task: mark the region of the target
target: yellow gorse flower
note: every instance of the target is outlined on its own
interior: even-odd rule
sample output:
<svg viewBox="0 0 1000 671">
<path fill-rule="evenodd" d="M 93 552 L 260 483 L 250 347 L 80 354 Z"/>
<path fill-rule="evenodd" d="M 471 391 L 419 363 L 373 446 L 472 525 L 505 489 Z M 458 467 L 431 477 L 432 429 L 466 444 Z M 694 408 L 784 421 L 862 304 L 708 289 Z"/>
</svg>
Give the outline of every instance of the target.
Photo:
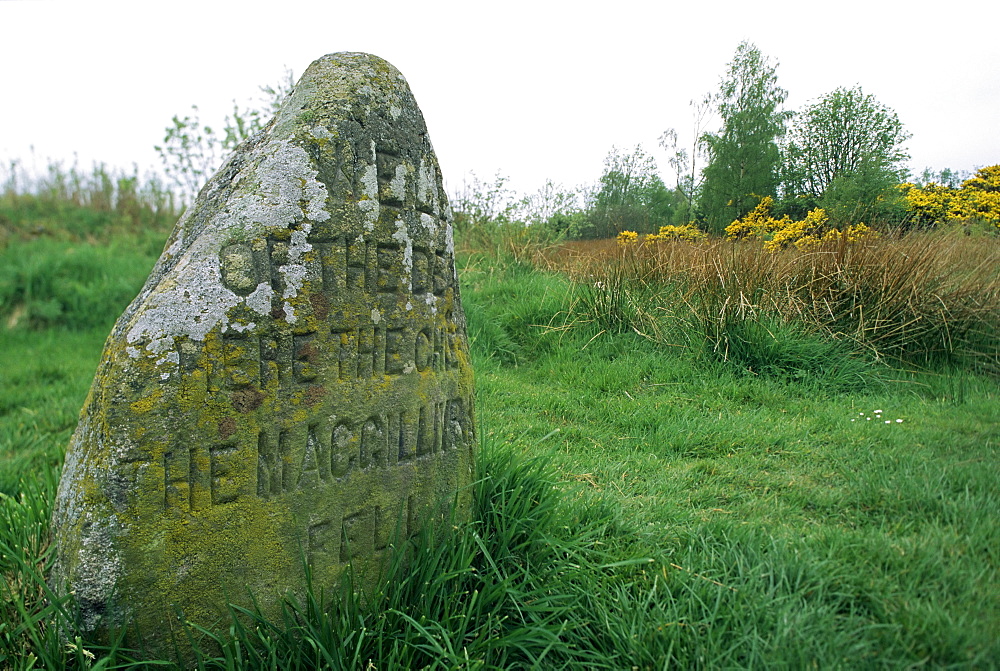
<svg viewBox="0 0 1000 671">
<path fill-rule="evenodd" d="M 662 242 L 681 241 L 693 242 L 707 238 L 708 234 L 692 224 L 688 224 L 680 226 L 669 225 L 660 227 L 658 233 L 645 235 L 642 239 L 642 244 L 654 244 Z M 626 245 L 636 243 L 640 240 L 637 233 L 632 231 L 622 231 L 617 237 L 618 245 Z"/>
<path fill-rule="evenodd" d="M 962 223 L 977 219 L 987 221 L 1000 227 L 1000 164 L 979 169 L 973 177 L 963 182 L 960 188 L 952 188 L 932 182 L 922 187 L 918 187 L 911 183 L 904 183 L 898 187 L 903 194 L 908 209 L 921 220 L 927 223 L 944 223 L 948 221 L 956 221 Z"/>
<path fill-rule="evenodd" d="M 623 230 L 618 234 L 617 239 L 619 245 L 626 245 L 632 243 L 638 242 L 638 234 L 633 231 Z"/>
<path fill-rule="evenodd" d="M 823 208 L 815 208 L 808 213 L 804 219 L 796 221 L 786 215 L 778 220 L 769 214 L 774 200 L 765 196 L 758 206 L 744 217 L 735 221 L 726 228 L 727 236 L 731 238 L 754 238 L 761 239 L 765 250 L 772 252 L 791 246 L 802 249 L 844 238 L 849 242 L 857 242 L 861 240 L 877 237 L 878 233 L 863 223 L 848 226 L 844 231 L 834 228 L 828 228 L 829 219 Z"/>
</svg>

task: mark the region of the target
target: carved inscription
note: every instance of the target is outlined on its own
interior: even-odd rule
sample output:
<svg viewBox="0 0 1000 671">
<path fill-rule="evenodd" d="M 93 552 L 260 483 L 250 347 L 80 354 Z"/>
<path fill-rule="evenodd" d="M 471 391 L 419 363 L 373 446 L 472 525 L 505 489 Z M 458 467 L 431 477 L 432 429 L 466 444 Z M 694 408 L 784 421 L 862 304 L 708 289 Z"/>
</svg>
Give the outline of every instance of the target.
<svg viewBox="0 0 1000 671">
<path fill-rule="evenodd" d="M 409 247 L 397 242 L 375 242 L 352 236 L 328 236 L 318 233 L 305 237 L 313 253 L 305 260 L 308 277 L 318 279 L 324 293 L 331 295 L 342 295 L 344 291 L 390 294 L 409 292 L 418 295 L 430 293 L 441 297 L 454 284 L 454 270 L 445 251 L 417 245 Z M 255 252 L 249 243 L 230 244 L 220 252 L 220 268 L 223 284 L 238 295 L 247 296 L 263 282 L 267 282 L 279 298 L 285 296 L 288 289 L 287 278 L 282 269 L 290 264 L 289 241 L 276 239 L 273 235 L 266 238 L 266 251 Z"/>
<path fill-rule="evenodd" d="M 358 328 L 335 328 L 333 343 L 337 350 L 335 357 L 340 381 L 363 379 L 385 375 L 401 375 L 408 372 L 407 365 L 411 365 L 419 372 L 452 370 L 459 366 L 459 340 L 455 329 L 439 328 L 426 328 L 416 332 L 401 328 L 391 328 L 370 325 Z"/>
<path fill-rule="evenodd" d="M 307 536 L 307 559 L 313 567 L 336 563 L 346 563 L 356 558 L 385 552 L 394 538 L 404 539 L 414 537 L 420 530 L 420 509 L 415 496 L 406 496 L 396 510 L 377 505 L 347 511 L 339 518 L 324 519 L 309 525 Z"/>
<path fill-rule="evenodd" d="M 206 450 L 195 443 L 188 445 L 178 443 L 164 453 L 163 460 L 164 486 L 164 507 L 192 511 L 202 509 L 210 505 L 221 505 L 234 501 L 243 494 L 239 479 L 235 477 L 233 461 L 237 458 L 238 446 L 234 443 L 215 445 Z"/>
<path fill-rule="evenodd" d="M 361 422 L 335 422 L 329 425 L 310 425 L 303 431 L 264 431 L 258 436 L 257 469 L 257 495 L 266 498 L 345 480 L 356 472 L 384 469 L 460 449 L 467 449 L 473 439 L 471 427 L 466 424 L 463 398 L 429 404 L 416 411 L 388 412 L 370 417 Z"/>
<path fill-rule="evenodd" d="M 195 617 L 218 618 L 222 634 L 230 596 L 255 595 L 269 618 L 281 615 L 277 593 L 303 594 L 310 576 L 321 590 L 333 588 L 350 562 L 358 580 L 372 581 L 399 542 L 443 521 L 445 511 L 464 518 L 471 510 L 475 457 L 472 373 L 456 271 L 452 215 L 423 118 L 399 72 L 376 57 L 355 53 L 330 55 L 314 63 L 267 131 L 246 142 L 207 185 L 179 223 L 147 283 L 114 327 L 68 457 L 53 522 L 58 554 L 52 581 L 88 598 L 78 600 L 82 621 L 95 632 L 118 628 L 147 632 L 151 654 L 178 652 L 169 633 L 177 608 Z"/>
<path fill-rule="evenodd" d="M 465 344 L 453 311 L 457 305 L 454 262 L 446 232 L 450 226 L 434 175 L 421 159 L 416 163 L 388 138 L 368 156 L 359 147 L 337 146 L 337 166 L 327 183 L 352 192 L 361 219 L 349 226 L 323 219 L 305 229 L 297 222 L 251 241 L 232 241 L 219 251 L 219 271 L 223 285 L 250 304 L 253 294 L 270 296 L 269 315 L 261 315 L 258 298 L 232 324 L 202 343 L 181 339 L 175 347 L 179 398 L 205 398 L 223 415 L 210 426 L 190 427 L 193 436 L 176 439 L 163 456 L 163 504 L 166 511 L 191 512 L 235 503 L 248 495 L 264 501 L 331 501 L 303 531 L 309 562 L 318 567 L 384 551 L 397 527 L 406 535 L 417 533 L 418 505 L 408 486 L 413 473 L 451 468 L 459 451 L 472 451 L 475 441 L 470 415 L 471 400 L 458 382 Z M 404 484 L 378 504 L 340 497 L 359 477 Z M 377 179 L 377 200 L 372 200 L 370 172 L 373 163 Z M 207 432 L 214 438 L 206 448 L 203 438 Z M 396 496 L 397 510 L 385 505 Z"/>
</svg>

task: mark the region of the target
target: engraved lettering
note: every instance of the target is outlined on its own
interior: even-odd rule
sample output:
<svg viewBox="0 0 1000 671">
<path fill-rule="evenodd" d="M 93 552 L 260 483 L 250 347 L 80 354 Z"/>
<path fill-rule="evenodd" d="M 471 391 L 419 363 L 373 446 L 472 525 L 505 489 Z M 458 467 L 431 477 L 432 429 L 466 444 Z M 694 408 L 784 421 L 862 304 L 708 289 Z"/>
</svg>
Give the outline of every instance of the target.
<svg viewBox="0 0 1000 671">
<path fill-rule="evenodd" d="M 196 444 L 189 447 L 189 465 L 190 505 L 192 510 L 201 510 L 211 506 L 211 483 L 210 458 L 207 450 Z"/>
<path fill-rule="evenodd" d="M 190 509 L 190 456 L 187 447 L 179 447 L 164 453 L 164 490 L 165 494 L 164 503 L 165 508 L 185 507 Z"/>
<path fill-rule="evenodd" d="M 307 532 L 308 543 L 307 560 L 310 566 L 315 567 L 324 562 L 329 553 L 328 543 L 331 540 L 333 525 L 331 521 L 327 520 L 319 523 L 310 525 Z"/>
<path fill-rule="evenodd" d="M 416 457 L 415 441 L 410 429 L 412 423 L 407 421 L 406 412 L 402 411 L 393 415 L 393 423 L 390 435 L 394 436 L 392 443 L 397 447 L 397 462 L 402 463 L 411 461 Z"/>
<path fill-rule="evenodd" d="M 260 385 L 266 387 L 269 383 L 273 382 L 277 383 L 278 377 L 278 367 L 277 363 L 278 351 L 278 344 L 277 339 L 269 336 L 262 336 L 259 343 L 260 351 Z"/>
<path fill-rule="evenodd" d="M 274 239 L 271 235 L 268 238 L 268 248 L 269 252 L 272 288 L 278 296 L 284 296 L 287 287 L 285 277 L 280 269 L 289 264 L 289 246 L 287 242 Z"/>
<path fill-rule="evenodd" d="M 308 334 L 293 336 L 294 348 L 293 375 L 296 382 L 304 383 L 315 380 L 319 374 L 319 369 L 321 354 L 315 343 L 315 333 Z"/>
<path fill-rule="evenodd" d="M 298 488 L 304 488 L 315 487 L 319 485 L 321 480 L 321 457 L 323 450 L 317 438 L 314 426 L 309 426 L 307 433 L 306 444 L 303 453 L 299 471 Z"/>
<path fill-rule="evenodd" d="M 221 342 L 221 381 L 211 385 L 214 392 L 220 388 L 231 390 L 244 388 L 259 382 L 258 374 L 259 370 L 255 355 L 259 347 L 253 338 L 244 333 L 236 332 L 230 332 L 223 335 Z"/>
<path fill-rule="evenodd" d="M 272 434 L 265 432 L 261 432 L 258 437 L 258 456 L 257 495 L 264 499 L 280 493 L 280 485 L 282 477 L 281 470 L 282 463 L 278 455 L 277 444 Z"/>
<path fill-rule="evenodd" d="M 363 240 L 356 240 L 349 243 L 347 247 L 347 285 L 349 289 L 363 291 L 374 292 L 374 273 L 370 272 L 374 265 L 372 257 L 374 253 L 369 243 Z"/>
<path fill-rule="evenodd" d="M 372 417 L 365 422 L 362 428 L 361 449 L 361 468 L 366 469 L 374 467 L 383 467 L 387 466 L 388 451 L 387 446 L 387 436 L 381 421 L 378 417 Z"/>
<path fill-rule="evenodd" d="M 416 294 L 422 294 L 427 292 L 430 286 L 431 282 L 429 274 L 429 263 L 427 250 L 414 248 L 412 259 L 413 266 L 412 279 L 412 291 Z"/>
<path fill-rule="evenodd" d="M 464 402 L 460 399 L 452 399 L 447 402 L 445 413 L 445 433 L 443 446 L 445 450 L 457 449 L 464 447 L 468 438 L 464 424 Z"/>
<path fill-rule="evenodd" d="M 402 257 L 399 245 L 379 245 L 377 259 L 378 265 L 378 277 L 377 284 L 379 293 L 397 293 L 400 289 L 400 282 L 402 275 Z"/>
<path fill-rule="evenodd" d="M 331 242 L 317 242 L 313 243 L 320 260 L 323 291 L 328 295 L 335 295 L 346 289 L 346 274 L 347 270 L 346 249 L 343 239 Z"/>
<path fill-rule="evenodd" d="M 417 333 L 415 340 L 414 355 L 414 359 L 417 370 L 421 372 L 425 372 L 431 369 L 434 361 L 434 348 L 432 342 L 432 336 L 429 329 L 425 329 Z"/>
<path fill-rule="evenodd" d="M 373 327 L 364 327 L 358 330 L 358 359 L 357 378 L 364 379 L 372 377 L 375 371 L 376 337 L 377 328 Z"/>
<path fill-rule="evenodd" d="M 243 296 L 249 295 L 258 286 L 257 272 L 255 266 L 252 250 L 248 243 L 236 243 L 224 247 L 220 253 L 220 270 L 223 284 L 236 294 Z"/>
<path fill-rule="evenodd" d="M 404 349 L 403 345 L 404 333 L 404 328 L 386 328 L 386 343 L 385 364 L 384 369 L 387 374 L 394 375 L 401 375 L 404 371 L 405 362 L 403 355 Z"/>
<path fill-rule="evenodd" d="M 336 478 L 341 479 L 345 477 L 353 470 L 358 467 L 358 440 L 354 432 L 344 424 L 338 424 L 334 429 L 332 435 L 331 458 L 331 475 Z"/>
<path fill-rule="evenodd" d="M 237 445 L 223 445 L 211 448 L 210 453 L 211 493 L 211 501 L 213 505 L 220 505 L 234 501 L 240 496 L 239 479 L 234 476 L 234 461 L 237 456 Z"/>
<path fill-rule="evenodd" d="M 451 269 L 445 254 L 439 252 L 435 254 L 434 277 L 434 285 L 433 292 L 435 295 L 442 296 L 451 284 Z"/>
</svg>

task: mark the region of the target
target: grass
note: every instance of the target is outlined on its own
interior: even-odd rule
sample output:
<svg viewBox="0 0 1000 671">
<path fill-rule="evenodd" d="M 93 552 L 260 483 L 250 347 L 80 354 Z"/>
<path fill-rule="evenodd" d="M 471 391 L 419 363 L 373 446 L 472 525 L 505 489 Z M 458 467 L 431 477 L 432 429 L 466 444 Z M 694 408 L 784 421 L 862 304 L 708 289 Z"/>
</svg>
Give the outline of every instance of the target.
<svg viewBox="0 0 1000 671">
<path fill-rule="evenodd" d="M 739 360 L 752 369 L 766 363 L 786 368 L 780 361 L 819 359 L 835 354 L 831 345 L 877 359 L 932 367 L 946 362 L 1000 373 L 1000 245 L 996 236 L 973 238 L 948 230 L 940 233 L 881 238 L 850 243 L 842 239 L 800 251 L 795 248 L 772 253 L 753 243 L 715 239 L 702 243 L 670 242 L 618 246 L 605 243 L 570 245 L 550 258 L 549 264 L 569 272 L 583 287 L 584 312 L 606 330 L 634 331 L 658 341 L 706 346 L 722 358 Z"/>
<path fill-rule="evenodd" d="M 478 419 L 482 448 L 473 519 L 441 537 L 421 536 L 371 591 L 357 595 L 351 582 L 287 603 L 282 619 L 267 622 L 251 610 L 238 612 L 230 636 L 216 639 L 194 626 L 188 632 L 202 653 L 198 668 L 803 668 L 990 668 L 1000 661 L 1000 493 L 1000 381 L 981 357 L 916 357 L 919 367 L 816 327 L 807 311 L 799 321 L 760 305 L 780 304 L 753 282 L 771 287 L 793 258 L 732 258 L 730 266 L 692 263 L 704 248 L 679 248 L 652 258 L 622 260 L 662 274 L 634 277 L 588 248 L 585 256 L 535 247 L 515 256 L 502 246 L 460 257 L 461 282 L 476 370 Z M 105 256 L 84 238 L 21 235 L 8 244 L 9 260 L 30 256 L 38 268 L 58 267 L 63 256 L 79 259 L 92 296 L 62 305 L 61 320 L 11 319 L 8 303 L 0 342 L 0 668 L 141 668 L 132 651 L 75 638 L 61 604 L 46 591 L 43 578 L 48 556 L 48 522 L 61 456 L 90 382 L 107 328 L 145 279 L 156 245 L 132 234 L 113 237 L 116 253 Z M 702 313 L 693 310 L 695 285 L 677 269 L 685 267 L 743 283 L 744 303 L 716 302 Z M 25 288 L 50 297 L 67 293 L 41 271 L 11 281 L 28 316 Z M 971 281 L 979 270 L 962 270 L 971 253 L 955 240 L 949 282 Z M 611 272 L 621 272 L 617 298 L 605 290 Z M 726 324 L 725 339 L 709 326 Z M 967 341 L 981 349 L 989 339 Z"/>
</svg>

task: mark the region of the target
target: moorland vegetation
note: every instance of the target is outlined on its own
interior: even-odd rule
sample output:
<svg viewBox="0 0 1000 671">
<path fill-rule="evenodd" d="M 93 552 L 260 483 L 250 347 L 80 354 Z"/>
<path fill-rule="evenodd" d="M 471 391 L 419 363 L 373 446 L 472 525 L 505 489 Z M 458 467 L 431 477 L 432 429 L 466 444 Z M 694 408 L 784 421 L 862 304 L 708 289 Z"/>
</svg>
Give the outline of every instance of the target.
<svg viewBox="0 0 1000 671">
<path fill-rule="evenodd" d="M 772 67 L 751 45 L 741 45 L 721 95 L 731 107 L 712 106 L 731 122 L 691 151 L 675 150 L 676 188 L 655 184 L 642 152 L 614 153 L 588 199 L 549 184 L 532 197 L 511 198 L 501 177 L 488 186 L 475 181 L 454 198 L 461 286 L 476 374 L 480 458 L 473 517 L 441 536 L 417 537 L 373 589 L 358 594 L 347 573 L 342 589 L 288 601 L 280 622 L 240 610 L 228 638 L 219 641 L 192 622 L 186 628 L 205 668 L 803 668 L 988 668 L 1000 661 L 1000 493 L 1000 247 L 996 165 L 965 176 L 947 171 L 908 181 L 898 171 L 899 151 L 820 180 L 804 180 L 811 135 L 779 143 L 764 180 L 740 187 L 725 201 L 712 191 L 735 176 L 719 156 L 743 156 L 748 142 L 797 117 L 781 114 Z M 39 177 L 8 168 L 0 192 L 0 669 L 142 668 L 133 651 L 80 638 L 74 633 L 71 601 L 54 598 L 44 581 L 50 557 L 48 523 L 63 455 L 110 326 L 142 285 L 186 197 L 182 188 L 97 166 L 90 174 L 56 164 Z M 845 90 L 816 104 L 815 116 L 865 102 L 861 92 Z M 753 90 L 773 96 L 755 109 L 735 93 Z M 737 86 L 739 76 L 763 71 L 763 86 Z M 735 126 L 763 110 L 744 137 Z"/>
</svg>

